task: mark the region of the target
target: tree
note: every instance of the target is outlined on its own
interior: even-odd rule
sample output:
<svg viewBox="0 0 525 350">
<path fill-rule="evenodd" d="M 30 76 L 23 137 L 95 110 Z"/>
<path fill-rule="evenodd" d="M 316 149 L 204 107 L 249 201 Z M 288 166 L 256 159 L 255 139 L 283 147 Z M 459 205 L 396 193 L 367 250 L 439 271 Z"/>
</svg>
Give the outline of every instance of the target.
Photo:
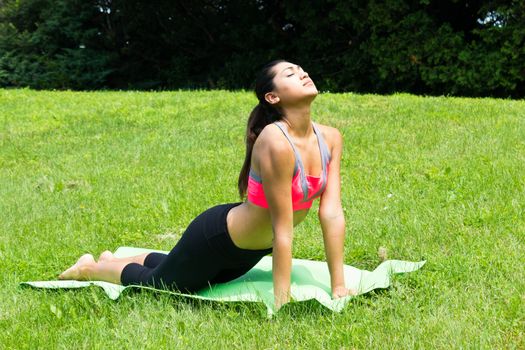
<svg viewBox="0 0 525 350">
<path fill-rule="evenodd" d="M 26 0 L 24 1 L 6 1 L 0 11 L 0 74 L 2 86 L 27 86 L 35 88 L 76 89 L 94 89 L 103 86 L 106 78 L 111 71 L 111 63 L 115 58 L 111 51 L 106 50 L 98 37 L 99 30 L 97 20 L 100 16 L 97 9 L 92 3 L 76 0 L 61 1 L 57 0 Z"/>
<path fill-rule="evenodd" d="M 319 0 L 306 3 L 295 0 L 158 0 L 151 2 L 132 0 L 4 0 L 0 9 L 0 86 L 29 86 L 35 88 L 99 89 L 250 88 L 257 67 L 274 58 L 286 58 L 303 64 L 322 90 L 386 93 L 405 91 L 416 93 L 478 96 L 525 97 L 525 5 L 522 1 L 486 0 L 386 0 Z"/>
</svg>

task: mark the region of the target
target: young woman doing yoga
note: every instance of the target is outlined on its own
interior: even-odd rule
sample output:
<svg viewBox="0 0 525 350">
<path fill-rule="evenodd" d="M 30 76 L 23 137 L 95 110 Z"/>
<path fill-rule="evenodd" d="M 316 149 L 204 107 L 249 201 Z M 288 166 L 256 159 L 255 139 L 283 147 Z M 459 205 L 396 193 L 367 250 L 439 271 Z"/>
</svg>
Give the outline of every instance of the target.
<svg viewBox="0 0 525 350">
<path fill-rule="evenodd" d="M 97 262 L 91 254 L 85 254 L 72 266 L 60 275 L 59 279 L 100 280 L 125 285 L 138 284 L 194 292 L 210 284 L 230 281 L 246 273 L 265 255 L 273 253 L 273 279 L 276 310 L 289 301 L 293 234 L 294 227 L 304 220 L 314 199 L 320 197 L 318 216 L 321 224 L 328 266 L 331 278 L 332 296 L 338 298 L 355 293 L 345 287 L 343 271 L 343 256 L 345 225 L 340 195 L 340 164 L 343 138 L 337 129 L 311 122 L 310 107 L 318 92 L 313 82 L 301 67 L 284 60 L 269 62 L 262 70 L 256 82 L 255 92 L 259 102 L 249 116 L 246 139 L 247 149 L 245 161 L 240 173 L 238 184 L 240 195 L 248 198 L 244 202 L 219 205 L 205 211 L 193 220 L 169 254 L 149 253 L 127 258 L 115 258 L 109 250 L 102 253 Z"/>
</svg>

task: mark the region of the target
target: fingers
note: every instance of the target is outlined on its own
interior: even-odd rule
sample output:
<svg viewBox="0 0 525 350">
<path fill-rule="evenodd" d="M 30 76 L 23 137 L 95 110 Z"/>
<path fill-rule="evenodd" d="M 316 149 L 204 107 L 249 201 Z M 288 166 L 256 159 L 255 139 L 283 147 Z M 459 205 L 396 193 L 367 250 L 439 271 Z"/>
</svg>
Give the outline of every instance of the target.
<svg viewBox="0 0 525 350">
<path fill-rule="evenodd" d="M 358 294 L 357 290 L 344 288 L 345 289 L 339 289 L 335 291 L 334 291 L 332 295 L 333 299 L 338 299 L 344 297 L 351 296 L 355 296 Z"/>
</svg>

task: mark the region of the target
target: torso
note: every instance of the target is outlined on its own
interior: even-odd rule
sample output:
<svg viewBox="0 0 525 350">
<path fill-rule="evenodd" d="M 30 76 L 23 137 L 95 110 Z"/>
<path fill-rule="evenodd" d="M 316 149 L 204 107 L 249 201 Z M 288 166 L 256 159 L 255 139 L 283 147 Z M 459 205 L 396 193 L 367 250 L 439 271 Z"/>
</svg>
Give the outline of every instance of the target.
<svg viewBox="0 0 525 350">
<path fill-rule="evenodd" d="M 270 213 L 268 209 L 257 206 L 249 202 L 245 202 L 240 205 L 231 209 L 227 216 L 227 223 L 229 232 L 233 242 L 239 248 L 256 250 L 260 249 L 264 249 L 272 247 L 273 234 Z M 309 210 L 305 209 L 296 211 L 293 214 L 294 227 L 305 219 Z"/>
<path fill-rule="evenodd" d="M 240 205 L 231 209 L 227 216 L 227 224 L 230 235 L 235 245 L 240 248 L 253 250 L 264 249 L 272 247 L 273 234 L 270 213 L 267 208 L 263 208 L 246 201 Z M 319 147 L 314 134 L 312 140 L 296 143 L 295 145 L 304 161 L 307 174 L 321 174 L 322 166 L 319 151 Z M 298 210 L 293 212 L 293 223 L 294 227 L 303 221 L 307 216 L 309 209 Z M 329 137 L 327 127 L 317 124 L 323 135 L 329 149 L 332 147 Z M 252 166 L 256 171 L 260 173 L 256 163 L 252 161 Z"/>
</svg>

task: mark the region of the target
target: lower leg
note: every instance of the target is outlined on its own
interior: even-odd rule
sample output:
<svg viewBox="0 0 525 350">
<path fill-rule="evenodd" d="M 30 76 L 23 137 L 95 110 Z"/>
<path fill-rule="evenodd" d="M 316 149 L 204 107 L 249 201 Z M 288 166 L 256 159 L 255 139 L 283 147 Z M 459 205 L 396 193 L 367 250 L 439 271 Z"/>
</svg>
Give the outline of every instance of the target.
<svg viewBox="0 0 525 350">
<path fill-rule="evenodd" d="M 147 255 L 151 254 L 149 253 L 145 253 L 134 256 L 129 257 L 119 258 L 115 257 L 112 252 L 111 252 L 107 250 L 100 254 L 98 261 L 101 262 L 118 262 L 137 263 L 141 265 L 144 265 L 144 261 Z"/>
<path fill-rule="evenodd" d="M 122 271 L 127 264 L 131 263 L 127 261 L 103 261 L 97 263 L 80 266 L 79 271 L 79 280 L 89 280 L 104 281 L 116 284 L 121 284 L 121 277 Z"/>
</svg>

